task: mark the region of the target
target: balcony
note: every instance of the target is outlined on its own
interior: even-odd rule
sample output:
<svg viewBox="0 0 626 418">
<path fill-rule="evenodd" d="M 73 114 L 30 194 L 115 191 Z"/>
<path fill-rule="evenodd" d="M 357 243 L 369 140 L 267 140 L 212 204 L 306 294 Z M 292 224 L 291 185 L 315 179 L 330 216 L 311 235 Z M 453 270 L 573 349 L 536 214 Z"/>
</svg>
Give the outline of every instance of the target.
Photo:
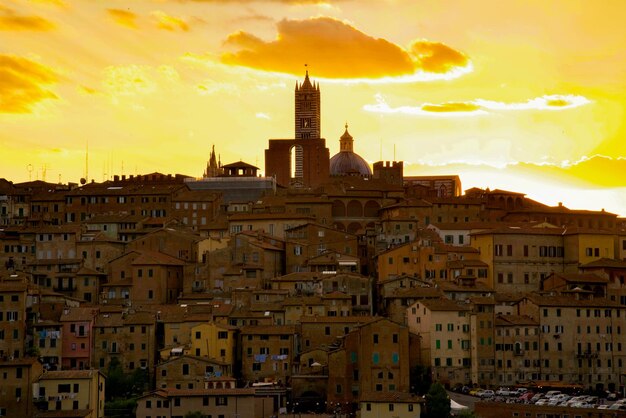
<svg viewBox="0 0 626 418">
<path fill-rule="evenodd" d="M 524 350 L 515 350 L 513 353 L 514 356 L 523 356 L 524 354 Z"/>
</svg>

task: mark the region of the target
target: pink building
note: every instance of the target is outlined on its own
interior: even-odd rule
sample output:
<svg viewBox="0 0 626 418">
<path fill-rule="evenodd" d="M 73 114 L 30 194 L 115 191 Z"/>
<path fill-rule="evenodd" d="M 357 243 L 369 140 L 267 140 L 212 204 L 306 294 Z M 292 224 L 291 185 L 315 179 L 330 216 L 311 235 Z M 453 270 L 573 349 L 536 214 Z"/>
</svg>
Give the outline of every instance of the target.
<svg viewBox="0 0 626 418">
<path fill-rule="evenodd" d="M 62 325 L 62 358 L 61 365 L 63 370 L 79 370 L 92 368 L 93 344 L 92 331 L 94 323 L 94 319 L 98 311 L 92 307 L 84 308 L 78 306 L 73 308 L 65 308 L 61 316 L 60 321 Z"/>
</svg>

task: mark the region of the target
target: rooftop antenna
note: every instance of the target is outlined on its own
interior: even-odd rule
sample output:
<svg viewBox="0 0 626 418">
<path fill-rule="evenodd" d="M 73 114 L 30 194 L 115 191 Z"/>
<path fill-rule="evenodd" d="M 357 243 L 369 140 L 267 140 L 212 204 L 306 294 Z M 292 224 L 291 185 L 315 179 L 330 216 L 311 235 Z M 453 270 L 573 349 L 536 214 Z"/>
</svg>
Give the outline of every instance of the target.
<svg viewBox="0 0 626 418">
<path fill-rule="evenodd" d="M 27 166 L 27 170 L 29 174 L 29 182 L 33 180 L 32 179 L 33 165 L 32 164 L 28 164 Z"/>
<path fill-rule="evenodd" d="M 45 182 L 46 180 L 47 166 L 48 165 L 44 163 L 42 166 L 42 181 Z"/>
<path fill-rule="evenodd" d="M 86 141 L 86 145 L 85 162 L 85 178 L 88 182 L 89 177 L 88 172 L 88 138 Z"/>
</svg>

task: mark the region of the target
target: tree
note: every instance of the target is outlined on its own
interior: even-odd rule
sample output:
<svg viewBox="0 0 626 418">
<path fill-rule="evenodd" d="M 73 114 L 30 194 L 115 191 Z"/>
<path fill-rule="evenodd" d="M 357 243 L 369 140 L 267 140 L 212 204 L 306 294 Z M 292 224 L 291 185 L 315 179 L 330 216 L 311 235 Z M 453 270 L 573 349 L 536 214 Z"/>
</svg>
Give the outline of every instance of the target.
<svg viewBox="0 0 626 418">
<path fill-rule="evenodd" d="M 410 380 L 411 392 L 417 394 L 423 394 L 427 393 L 432 383 L 432 376 L 430 368 L 419 365 L 417 365 L 410 370 Z"/>
<path fill-rule="evenodd" d="M 203 417 L 202 412 L 198 411 L 194 411 L 196 412 L 189 412 L 186 414 L 185 414 L 184 418 L 201 418 Z"/>
<path fill-rule="evenodd" d="M 458 415 L 455 415 L 459 418 L 481 418 L 477 415 L 476 415 L 474 411 L 467 410 L 463 410 L 465 411 L 461 411 Z"/>
<path fill-rule="evenodd" d="M 426 396 L 426 409 L 427 411 L 426 416 L 429 418 L 446 418 L 450 417 L 451 409 L 449 397 L 444 387 L 439 383 L 435 382 L 430 387 Z"/>
</svg>

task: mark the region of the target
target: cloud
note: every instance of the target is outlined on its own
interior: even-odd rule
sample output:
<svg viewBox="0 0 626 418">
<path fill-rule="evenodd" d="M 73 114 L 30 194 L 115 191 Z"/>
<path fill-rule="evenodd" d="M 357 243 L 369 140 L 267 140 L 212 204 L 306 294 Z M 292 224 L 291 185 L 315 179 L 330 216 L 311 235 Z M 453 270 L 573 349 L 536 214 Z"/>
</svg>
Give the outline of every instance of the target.
<svg viewBox="0 0 626 418">
<path fill-rule="evenodd" d="M 257 112 L 255 116 L 260 119 L 265 119 L 270 120 L 271 118 L 268 114 L 261 112 Z"/>
<path fill-rule="evenodd" d="M 237 51 L 224 53 L 221 58 L 224 63 L 255 68 L 261 70 L 302 75 L 304 63 L 309 64 L 312 72 L 319 78 L 357 80 L 366 81 L 375 79 L 387 81 L 422 81 L 457 77 L 471 70 L 471 63 L 465 55 L 443 44 L 420 40 L 414 41 L 408 50 L 384 39 L 372 37 L 341 21 L 326 16 L 302 20 L 283 20 L 277 23 L 277 39 L 267 42 L 249 33 L 241 31 L 230 35 L 224 42 L 225 46 Z"/>
<path fill-rule="evenodd" d="M 266 0 L 266 2 L 280 3 L 287 4 L 301 5 L 314 4 L 326 5 L 334 3 L 343 3 L 351 0 Z M 185 0 L 188 1 L 195 2 L 218 3 L 223 3 L 225 0 Z M 230 0 L 231 2 L 244 3 L 250 3 L 257 2 L 260 0 Z"/>
<path fill-rule="evenodd" d="M 138 27 L 136 23 L 137 15 L 134 13 L 126 10 L 116 9 L 107 9 L 107 12 L 112 19 L 117 23 L 123 26 L 134 29 Z"/>
<path fill-rule="evenodd" d="M 389 114 L 396 113 L 426 116 L 461 116 L 484 115 L 491 112 L 502 111 L 525 110 L 561 110 L 573 108 L 585 105 L 592 102 L 583 96 L 571 95 L 555 95 L 543 96 L 522 102 L 503 102 L 480 99 L 464 102 L 448 102 L 437 104 L 426 103 L 415 106 L 407 106 L 391 107 L 384 99 L 382 95 L 378 94 L 375 97 L 377 104 L 367 104 L 363 106 L 364 110 L 376 113 L 385 113 Z"/>
<path fill-rule="evenodd" d="M 153 11 L 151 14 L 157 23 L 157 27 L 164 30 L 173 31 L 177 30 L 188 31 L 189 27 L 187 23 L 183 20 L 169 15 L 164 12 L 160 11 Z"/>
<path fill-rule="evenodd" d="M 55 25 L 51 22 L 39 16 L 28 16 L 18 15 L 8 8 L 4 7 L 0 9 L 3 14 L 0 18 L 0 30 L 11 31 L 48 31 L 54 29 Z"/>
<path fill-rule="evenodd" d="M 57 83 L 57 76 L 53 70 L 43 65 L 27 59 L 11 55 L 0 54 L 0 113 L 27 113 L 31 112 L 33 106 L 45 99 L 57 99 L 56 95 L 43 86 Z"/>
</svg>

